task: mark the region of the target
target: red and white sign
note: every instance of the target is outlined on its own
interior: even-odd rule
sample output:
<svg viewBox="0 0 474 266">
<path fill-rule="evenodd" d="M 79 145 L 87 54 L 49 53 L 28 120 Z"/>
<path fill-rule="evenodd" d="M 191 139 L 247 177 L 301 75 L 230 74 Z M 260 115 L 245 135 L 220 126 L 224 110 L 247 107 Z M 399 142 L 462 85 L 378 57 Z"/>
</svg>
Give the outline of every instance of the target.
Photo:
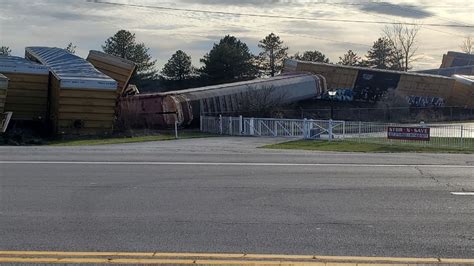
<svg viewBox="0 0 474 266">
<path fill-rule="evenodd" d="M 388 139 L 409 140 L 426 141 L 430 141 L 430 128 L 414 127 L 397 127 L 389 126 L 387 130 Z"/>
</svg>

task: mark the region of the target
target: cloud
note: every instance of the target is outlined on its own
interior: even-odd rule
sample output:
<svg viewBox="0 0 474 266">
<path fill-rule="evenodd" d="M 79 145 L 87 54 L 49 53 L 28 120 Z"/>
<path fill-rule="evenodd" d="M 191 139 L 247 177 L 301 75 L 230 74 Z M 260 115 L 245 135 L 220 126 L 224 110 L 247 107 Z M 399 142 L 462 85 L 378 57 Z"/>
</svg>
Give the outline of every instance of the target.
<svg viewBox="0 0 474 266">
<path fill-rule="evenodd" d="M 418 6 L 403 4 L 394 4 L 386 2 L 365 2 L 359 6 L 359 9 L 363 11 L 388 15 L 407 18 L 418 19 L 422 19 L 430 17 L 434 15 L 429 11 L 423 9 L 422 7 Z"/>
<path fill-rule="evenodd" d="M 299 4 L 299 2 L 298 1 L 284 0 L 241 0 L 237 1 L 233 0 L 181 0 L 180 2 L 192 4 L 216 5 L 233 6 L 272 6 L 286 4 Z"/>
<path fill-rule="evenodd" d="M 361 55 L 365 54 L 375 40 L 379 37 L 382 26 L 314 21 L 208 14 L 188 12 L 158 10 L 154 9 L 96 4 L 85 0 L 0 0 L 2 4 L 0 11 L 0 27 L 1 45 L 6 45 L 11 47 L 15 55 L 24 55 L 24 46 L 41 45 L 63 47 L 72 42 L 78 46 L 77 51 L 79 55 L 85 57 L 90 49 L 100 49 L 105 40 L 120 29 L 125 29 L 136 33 L 137 41 L 143 42 L 148 46 L 153 57 L 158 60 L 158 67 L 162 66 L 176 50 L 182 49 L 193 57 L 193 61 L 197 66 L 201 57 L 211 49 L 214 43 L 227 34 L 233 35 L 245 42 L 253 53 L 259 53 L 257 42 L 270 32 L 278 33 L 290 48 L 289 53 L 308 50 L 321 50 L 334 61 L 349 49 L 356 51 Z M 462 20 L 472 24 L 472 17 L 469 8 L 457 8 L 455 12 L 433 6 L 448 5 L 442 0 L 391 0 L 392 6 L 385 2 L 368 4 L 367 1 L 349 0 L 358 5 L 331 5 L 330 1 L 341 2 L 340 0 L 331 0 L 323 4 L 323 0 L 241 0 L 180 0 L 176 1 L 164 0 L 107 0 L 113 2 L 152 5 L 243 13 L 265 14 L 338 19 L 357 18 L 369 20 L 380 14 L 417 18 L 426 18 L 427 22 L 439 21 L 439 18 L 429 17 L 434 15 L 451 20 Z M 441 55 L 450 49 L 456 49 L 462 41 L 462 37 L 454 37 L 441 32 L 423 28 L 420 32 L 420 51 L 433 58 L 420 60 L 417 64 L 424 67 L 424 63 L 431 65 L 431 68 L 438 67 Z M 469 34 L 471 29 L 455 29 L 458 35 Z M 469 0 L 452 0 L 466 5 Z M 433 14 L 420 8 L 425 4 Z M 449 28 L 441 31 L 454 31 Z"/>
</svg>

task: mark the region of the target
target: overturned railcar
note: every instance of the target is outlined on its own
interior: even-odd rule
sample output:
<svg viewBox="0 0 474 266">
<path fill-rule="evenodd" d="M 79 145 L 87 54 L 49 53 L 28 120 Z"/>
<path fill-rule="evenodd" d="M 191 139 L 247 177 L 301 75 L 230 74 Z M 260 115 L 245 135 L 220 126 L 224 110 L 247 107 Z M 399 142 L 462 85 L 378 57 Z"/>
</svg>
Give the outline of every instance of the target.
<svg viewBox="0 0 474 266">
<path fill-rule="evenodd" d="M 344 89 L 353 91 L 355 101 L 370 102 L 376 102 L 380 101 L 388 90 L 394 90 L 402 96 L 411 97 L 436 97 L 445 101 L 449 104 L 453 104 L 449 100 L 451 99 L 454 83 L 454 79 L 449 77 L 409 72 L 405 72 L 358 67 L 346 66 L 322 63 L 293 60 L 290 59 L 285 61 L 284 71 L 305 71 L 324 76 L 326 79 L 330 90 Z"/>
<path fill-rule="evenodd" d="M 281 104 L 287 104 L 315 97 L 322 94 L 324 86 L 320 84 L 321 79 L 315 75 L 302 73 L 303 74 L 294 74 L 284 75 L 268 79 L 257 80 L 218 85 L 179 91 L 168 92 L 162 95 L 172 98 L 177 108 L 182 117 L 178 117 L 179 121 L 185 123 L 190 123 L 201 114 L 223 114 L 237 112 L 244 112 L 246 98 L 251 97 L 257 98 L 256 100 L 263 100 L 263 98 L 269 98 L 277 101 Z"/>
<path fill-rule="evenodd" d="M 250 97 L 254 97 L 257 102 L 260 97 L 277 101 L 281 104 L 287 104 L 316 97 L 324 93 L 326 87 L 324 78 L 312 74 L 302 73 L 291 73 L 272 78 L 232 83 L 184 90 L 153 94 L 148 94 L 122 98 L 120 102 L 121 118 L 126 117 L 133 116 L 133 119 L 128 119 L 136 124 L 138 123 L 144 126 L 172 126 L 176 121 L 181 125 L 189 125 L 198 119 L 201 114 L 211 114 L 213 115 L 240 112 L 245 113 L 245 105 L 244 101 Z"/>
<path fill-rule="evenodd" d="M 53 126 L 53 133 L 61 135 L 89 135 L 106 134 L 112 132 L 115 114 L 115 108 L 117 96 L 117 82 L 104 74 L 95 69 L 93 65 L 85 60 L 63 49 L 46 47 L 26 47 L 26 57 L 49 67 L 51 72 L 50 85 L 50 116 Z"/>
</svg>

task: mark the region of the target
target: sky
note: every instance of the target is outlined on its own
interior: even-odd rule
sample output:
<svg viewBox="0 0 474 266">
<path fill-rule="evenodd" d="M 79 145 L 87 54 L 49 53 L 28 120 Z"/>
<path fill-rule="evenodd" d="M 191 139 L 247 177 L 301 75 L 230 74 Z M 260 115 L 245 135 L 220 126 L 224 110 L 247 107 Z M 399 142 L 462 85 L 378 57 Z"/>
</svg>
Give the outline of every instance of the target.
<svg viewBox="0 0 474 266">
<path fill-rule="evenodd" d="M 435 27 L 428 24 L 474 25 L 474 0 L 414 0 L 410 1 L 390 0 L 313 0 L 244 0 L 240 1 L 226 0 L 187 0 L 165 1 L 137 0 L 0 0 L 0 46 L 10 46 L 14 55 L 23 56 L 25 46 L 38 46 L 66 47 L 69 42 L 74 43 L 78 55 L 86 58 L 89 50 L 100 50 L 106 39 L 121 29 L 126 29 L 136 34 L 137 41 L 145 43 L 151 54 L 157 61 L 157 67 L 161 68 L 176 50 L 183 50 L 191 56 L 195 65 L 199 66 L 199 59 L 211 49 L 214 43 L 227 34 L 233 35 L 246 43 L 255 55 L 259 52 L 258 41 L 272 32 L 280 36 L 288 47 L 290 54 L 307 50 L 319 50 L 328 56 L 332 62 L 336 62 L 349 48 L 362 56 L 366 54 L 375 40 L 383 34 L 384 24 L 346 23 L 339 21 L 324 21 L 315 19 L 357 20 L 398 23 L 416 23 L 421 25 L 418 37 L 418 55 L 413 69 L 438 68 L 441 63 L 443 53 L 450 51 L 459 51 L 464 38 L 468 36 L 474 36 L 474 27 Z M 191 10 L 199 10 L 251 14 L 265 14 L 273 17 L 252 16 L 196 12 Z M 136 5 L 170 8 L 165 9 L 131 6 Z M 112 5 L 99 2 L 117 3 L 126 5 Z"/>
</svg>

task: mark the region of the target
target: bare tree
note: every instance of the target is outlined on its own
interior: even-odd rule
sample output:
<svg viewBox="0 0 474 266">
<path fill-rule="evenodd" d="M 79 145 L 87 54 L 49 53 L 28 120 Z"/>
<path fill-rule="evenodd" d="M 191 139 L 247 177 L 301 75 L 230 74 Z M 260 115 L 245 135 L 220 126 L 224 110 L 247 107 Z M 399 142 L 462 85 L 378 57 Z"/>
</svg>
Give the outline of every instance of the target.
<svg viewBox="0 0 474 266">
<path fill-rule="evenodd" d="M 471 36 L 467 36 L 469 37 L 466 37 L 462 44 L 460 48 L 461 48 L 462 51 L 468 54 L 473 54 L 474 52 L 474 44 L 473 40 Z"/>
<path fill-rule="evenodd" d="M 408 102 L 407 98 L 395 89 L 388 89 L 383 95 L 380 100 L 377 104 L 377 108 L 383 109 L 384 116 L 383 118 L 384 120 L 395 121 L 401 122 L 409 117 L 410 109 L 409 110 L 410 105 Z"/>
<path fill-rule="evenodd" d="M 233 110 L 244 115 L 267 116 L 272 115 L 276 112 L 284 105 L 286 97 L 287 98 L 285 93 L 279 92 L 276 90 L 274 86 L 265 86 L 260 88 L 252 86 L 248 86 L 247 90 L 241 94 L 238 101 L 239 103 L 237 110 Z"/>
<path fill-rule="evenodd" d="M 385 35 L 390 41 L 394 47 L 395 52 L 395 56 L 402 71 L 408 71 L 411 67 L 411 63 L 415 61 L 417 53 L 418 48 L 417 43 L 417 37 L 420 29 L 420 25 L 414 25 L 412 26 L 404 24 L 395 24 L 391 26 L 386 26 L 383 31 Z"/>
</svg>

